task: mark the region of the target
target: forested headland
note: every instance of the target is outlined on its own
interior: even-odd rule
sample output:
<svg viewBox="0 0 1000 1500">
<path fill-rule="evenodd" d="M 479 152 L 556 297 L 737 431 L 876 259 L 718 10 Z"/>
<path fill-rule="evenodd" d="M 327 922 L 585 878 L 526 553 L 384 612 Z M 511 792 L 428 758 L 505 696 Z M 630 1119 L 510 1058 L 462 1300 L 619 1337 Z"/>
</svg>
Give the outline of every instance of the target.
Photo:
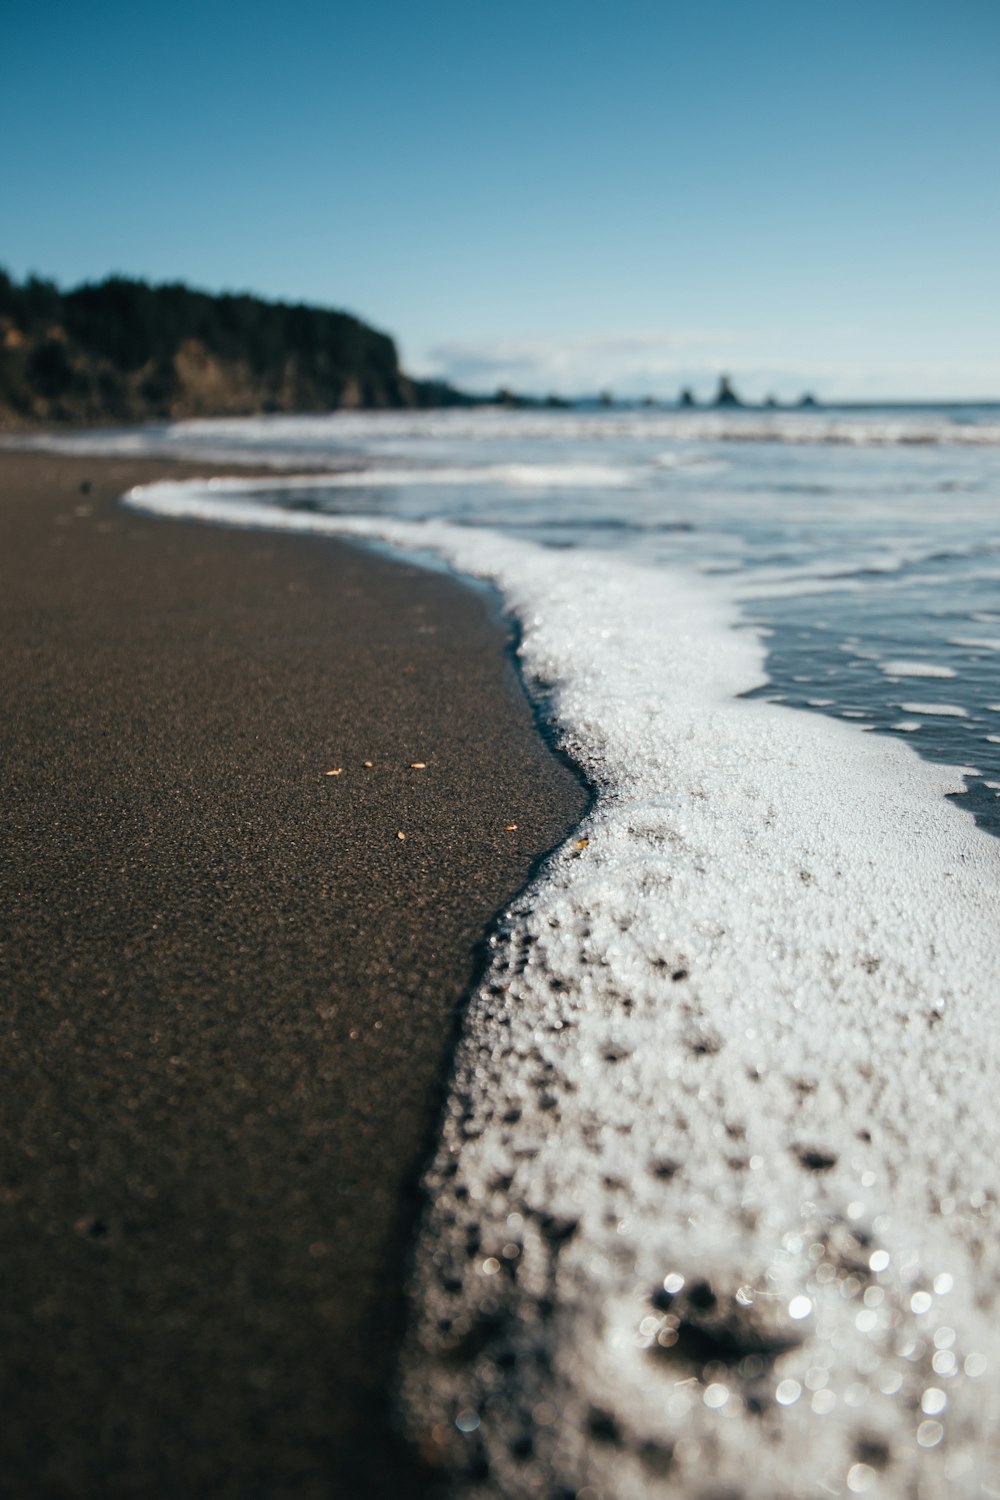
<svg viewBox="0 0 1000 1500">
<path fill-rule="evenodd" d="M 270 301 L 247 294 L 211 294 L 176 283 L 156 285 L 118 275 L 63 291 L 50 281 L 31 276 L 20 284 L 0 269 L 0 429 L 15 431 L 40 425 L 124 423 L 269 412 L 324 412 L 337 409 L 433 407 L 468 403 L 471 399 L 445 383 L 412 379 L 401 370 L 394 340 L 347 313 L 308 305 Z"/>
</svg>

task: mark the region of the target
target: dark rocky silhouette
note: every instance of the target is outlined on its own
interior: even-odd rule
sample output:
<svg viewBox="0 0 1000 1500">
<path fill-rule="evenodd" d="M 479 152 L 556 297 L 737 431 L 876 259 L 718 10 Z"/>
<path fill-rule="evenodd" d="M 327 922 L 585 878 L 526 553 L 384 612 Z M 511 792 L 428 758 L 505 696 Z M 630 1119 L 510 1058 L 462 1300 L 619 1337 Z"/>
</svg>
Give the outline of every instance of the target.
<svg viewBox="0 0 1000 1500">
<path fill-rule="evenodd" d="M 63 292 L 53 283 L 32 277 L 19 285 L 0 269 L 0 428 L 17 429 L 37 424 L 127 422 L 285 411 L 319 412 L 340 408 L 447 406 L 472 400 L 444 382 L 413 380 L 401 370 L 394 340 L 345 312 L 311 306 L 268 301 L 251 295 L 207 294 L 179 283 L 155 286 L 118 276 Z"/>
<path fill-rule="evenodd" d="M 820 403 L 817 400 L 811 393 L 805 393 L 801 398 L 798 404 L 800 409 L 818 409 Z"/>
<path fill-rule="evenodd" d="M 689 387 L 686 387 L 681 390 L 678 400 L 678 407 L 685 409 L 693 408 L 697 405 L 693 392 Z"/>
<path fill-rule="evenodd" d="M 735 408 L 742 407 L 744 403 L 735 392 L 728 376 L 722 374 L 719 381 L 717 392 L 712 404 L 715 408 Z"/>
</svg>

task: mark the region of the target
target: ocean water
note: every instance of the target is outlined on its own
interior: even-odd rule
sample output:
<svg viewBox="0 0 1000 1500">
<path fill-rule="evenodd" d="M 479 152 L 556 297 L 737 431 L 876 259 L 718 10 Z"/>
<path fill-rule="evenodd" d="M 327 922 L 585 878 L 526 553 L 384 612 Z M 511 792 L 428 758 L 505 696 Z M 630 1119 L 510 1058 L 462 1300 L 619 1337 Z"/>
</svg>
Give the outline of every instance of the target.
<svg viewBox="0 0 1000 1500">
<path fill-rule="evenodd" d="M 147 486 L 127 502 L 156 514 L 382 540 L 495 584 L 518 623 L 525 687 L 596 793 L 589 819 L 500 920 L 459 1048 L 417 1252 L 401 1390 L 408 1428 L 463 1496 L 633 1497 L 874 1495 L 928 1497 L 1000 1495 L 1000 1246 L 993 1220 L 1000 1197 L 1000 1131 L 994 1097 L 1000 1054 L 1000 821 L 1000 411 L 972 409 L 835 413 L 497 412 L 251 419 L 71 440 L 111 447 L 269 461 L 275 479 Z"/>
<path fill-rule="evenodd" d="M 70 436 L 61 445 L 80 451 L 159 452 L 215 461 L 251 459 L 291 470 L 336 466 L 343 471 L 320 485 L 282 485 L 278 503 L 299 511 L 487 527 L 553 548 L 593 549 L 613 557 L 729 578 L 746 622 L 768 635 L 766 698 L 912 738 L 920 755 L 981 772 L 968 778 L 963 796 L 984 828 L 1000 831 L 1000 772 L 1000 530 L 994 525 L 1000 496 L 1000 406 L 800 413 L 635 411 L 616 413 L 483 411 L 187 422 L 164 428 Z"/>
</svg>

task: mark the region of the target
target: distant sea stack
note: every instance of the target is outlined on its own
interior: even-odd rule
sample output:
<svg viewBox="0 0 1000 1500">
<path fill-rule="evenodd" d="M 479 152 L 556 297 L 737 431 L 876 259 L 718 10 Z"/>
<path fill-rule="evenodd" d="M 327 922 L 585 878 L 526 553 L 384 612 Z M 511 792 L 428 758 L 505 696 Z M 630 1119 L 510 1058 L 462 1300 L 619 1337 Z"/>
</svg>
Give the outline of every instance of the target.
<svg viewBox="0 0 1000 1500">
<path fill-rule="evenodd" d="M 32 277 L 20 285 L 0 270 L 0 430 L 22 430 L 36 425 L 121 423 L 276 412 L 324 412 L 337 409 L 433 407 L 466 404 L 473 400 L 443 382 L 412 380 L 400 368 L 394 340 L 347 313 L 311 306 L 268 301 L 251 295 L 207 294 L 179 283 L 155 286 L 118 276 L 63 292 L 52 283 Z"/>
<path fill-rule="evenodd" d="M 739 408 L 744 404 L 733 388 L 728 376 L 722 375 L 719 381 L 717 392 L 712 404 L 716 408 Z"/>
</svg>

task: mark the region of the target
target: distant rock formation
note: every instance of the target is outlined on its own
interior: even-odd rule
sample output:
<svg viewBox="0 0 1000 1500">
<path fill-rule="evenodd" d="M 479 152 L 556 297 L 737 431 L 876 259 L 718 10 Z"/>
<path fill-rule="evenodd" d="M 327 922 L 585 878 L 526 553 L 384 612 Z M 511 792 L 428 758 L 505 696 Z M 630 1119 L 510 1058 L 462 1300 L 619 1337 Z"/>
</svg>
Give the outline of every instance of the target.
<svg viewBox="0 0 1000 1500">
<path fill-rule="evenodd" d="M 63 292 L 52 283 L 32 277 L 19 286 L 0 269 L 0 429 L 17 430 L 40 424 L 100 424 L 288 411 L 321 412 L 335 409 L 431 407 L 468 404 L 472 399 L 443 382 L 414 380 L 401 371 L 394 340 L 349 314 L 329 309 L 267 301 L 248 295 L 211 295 L 177 284 L 155 286 L 118 276 Z"/>
<path fill-rule="evenodd" d="M 804 393 L 797 405 L 801 409 L 818 409 L 820 404 L 814 396 L 810 393 Z"/>
<path fill-rule="evenodd" d="M 722 375 L 719 380 L 717 392 L 712 404 L 716 408 L 735 408 L 742 407 L 743 403 L 734 390 L 728 376 Z"/>
<path fill-rule="evenodd" d="M 697 404 L 693 392 L 688 386 L 682 389 L 678 398 L 678 407 L 684 409 L 694 408 Z"/>
</svg>

